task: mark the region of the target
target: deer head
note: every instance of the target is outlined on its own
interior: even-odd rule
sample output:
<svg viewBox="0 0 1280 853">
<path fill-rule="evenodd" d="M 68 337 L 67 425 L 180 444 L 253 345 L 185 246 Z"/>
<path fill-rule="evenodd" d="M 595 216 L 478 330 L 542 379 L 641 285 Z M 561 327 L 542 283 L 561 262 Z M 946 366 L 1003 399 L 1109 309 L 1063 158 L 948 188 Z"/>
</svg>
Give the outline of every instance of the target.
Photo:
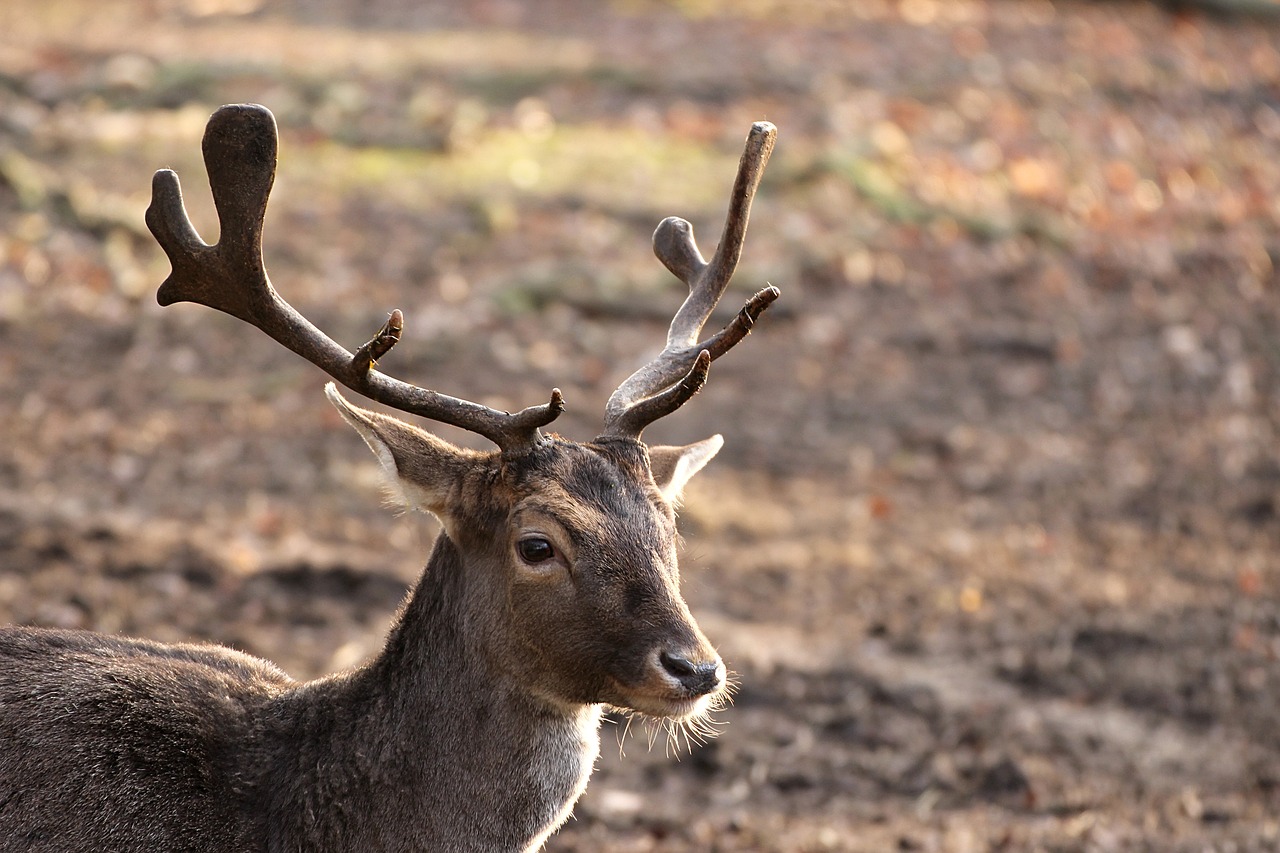
<svg viewBox="0 0 1280 853">
<path fill-rule="evenodd" d="M 276 293 L 266 274 L 261 249 L 262 227 L 276 164 L 277 134 L 272 113 L 258 105 L 233 105 L 219 109 L 209 121 L 202 146 L 222 233 L 216 246 L 203 243 L 186 215 L 176 174 L 166 170 L 156 173 L 147 222 L 174 267 L 158 294 L 160 304 L 194 301 L 241 318 L 318 366 L 340 384 L 389 407 L 474 431 L 497 445 L 491 452 L 462 449 L 402 420 L 350 405 L 330 382 L 326 395 L 372 449 L 402 503 L 438 516 L 445 531 L 436 551 L 450 550 L 461 580 L 444 595 L 456 597 L 465 644 L 489 672 L 479 677 L 505 678 L 555 707 L 604 703 L 666 719 L 696 718 L 725 689 L 725 667 L 690 615 L 679 591 L 675 510 L 683 485 L 719 451 L 719 435 L 687 447 L 648 446 L 640 439 L 644 427 L 686 403 L 705 383 L 710 365 L 749 333 L 756 319 L 779 294 L 773 286 L 756 293 L 725 328 L 701 342 L 698 337 L 729 282 L 740 255 L 751 203 L 777 132 L 768 122 L 751 127 L 720 244 L 710 262 L 699 253 L 689 223 L 675 217 L 664 220 L 654 234 L 655 254 L 690 290 L 674 317 L 663 352 L 626 379 L 607 401 L 602 434 L 584 444 L 541 433 L 565 408 L 561 393 L 552 389 L 548 402 L 510 414 L 403 382 L 373 368 L 400 339 L 404 317 L 397 309 L 370 341 L 351 353 L 311 324 Z M 398 630 L 411 631 L 412 603 Z M 445 571 L 434 557 L 426 575 Z"/>
</svg>

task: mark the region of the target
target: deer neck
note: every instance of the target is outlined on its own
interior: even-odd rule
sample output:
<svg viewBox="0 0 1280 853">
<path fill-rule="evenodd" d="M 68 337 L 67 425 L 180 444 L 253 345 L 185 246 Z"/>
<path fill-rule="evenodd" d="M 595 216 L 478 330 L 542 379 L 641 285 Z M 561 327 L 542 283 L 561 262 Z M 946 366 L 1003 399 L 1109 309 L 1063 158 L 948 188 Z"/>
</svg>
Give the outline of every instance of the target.
<svg viewBox="0 0 1280 853">
<path fill-rule="evenodd" d="M 296 828 L 305 849 L 417 850 L 416 838 L 453 838 L 449 851 L 534 851 L 566 817 L 585 788 L 599 749 L 599 706 L 564 707 L 545 702 L 496 669 L 471 604 L 479 593 L 455 544 L 442 533 L 420 582 L 404 607 L 380 657 L 361 670 L 306 685 L 301 691 L 307 711 L 293 710 L 290 764 L 305 773 L 316 766 L 342 770 L 343 784 L 326 777 L 323 787 L 334 794 L 334 803 L 295 803 L 285 810 L 309 814 L 309 825 Z M 307 790 L 308 785 L 294 783 L 274 790 Z M 501 603 L 489 601 L 489 609 L 501 609 Z"/>
</svg>

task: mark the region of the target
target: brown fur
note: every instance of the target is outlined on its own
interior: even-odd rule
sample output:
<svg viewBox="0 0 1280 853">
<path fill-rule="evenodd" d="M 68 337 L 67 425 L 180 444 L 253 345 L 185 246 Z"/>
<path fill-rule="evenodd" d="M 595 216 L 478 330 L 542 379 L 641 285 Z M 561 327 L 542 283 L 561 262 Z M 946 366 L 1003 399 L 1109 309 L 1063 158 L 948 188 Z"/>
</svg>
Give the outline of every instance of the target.
<svg viewBox="0 0 1280 853">
<path fill-rule="evenodd" d="M 337 406 L 374 449 L 406 499 L 443 519 L 444 528 L 421 579 L 399 614 L 381 654 L 365 667 L 309 683 L 296 683 L 269 663 L 213 646 L 171 646 L 86 633 L 20 628 L 0 629 L 0 851 L 102 851 L 520 851 L 536 849 L 563 820 L 585 787 L 598 750 L 600 709 L 606 704 L 659 716 L 696 716 L 723 686 L 723 670 L 680 597 L 672 494 L 683 484 L 653 479 L 648 449 L 636 439 L 610 439 L 587 445 L 549 438 L 517 457 L 460 450 L 406 423 L 349 406 L 334 395 Z M 519 539 L 530 534 L 551 540 L 557 558 L 531 566 L 520 557 Z M 664 447 L 658 470 L 673 473 L 683 450 Z M 685 662 L 663 664 L 663 652 Z"/>
</svg>

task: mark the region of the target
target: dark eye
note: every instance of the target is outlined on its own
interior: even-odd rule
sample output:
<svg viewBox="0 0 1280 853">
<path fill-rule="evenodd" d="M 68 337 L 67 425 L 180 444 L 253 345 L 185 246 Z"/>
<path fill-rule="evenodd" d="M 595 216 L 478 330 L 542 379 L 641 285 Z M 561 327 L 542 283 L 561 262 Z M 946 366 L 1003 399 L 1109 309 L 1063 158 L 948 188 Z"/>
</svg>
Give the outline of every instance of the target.
<svg viewBox="0 0 1280 853">
<path fill-rule="evenodd" d="M 526 563 L 533 564 L 544 562 L 553 559 L 555 555 L 555 549 L 547 539 L 540 537 L 529 537 L 519 541 L 517 546 L 520 556 Z"/>
</svg>

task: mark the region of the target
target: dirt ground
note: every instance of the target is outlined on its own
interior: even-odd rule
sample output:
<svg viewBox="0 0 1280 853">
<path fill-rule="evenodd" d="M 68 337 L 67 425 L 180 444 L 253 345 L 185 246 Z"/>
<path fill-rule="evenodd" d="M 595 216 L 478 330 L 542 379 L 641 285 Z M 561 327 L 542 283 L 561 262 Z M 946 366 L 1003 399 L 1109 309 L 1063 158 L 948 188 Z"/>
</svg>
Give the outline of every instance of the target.
<svg viewBox="0 0 1280 853">
<path fill-rule="evenodd" d="M 195 306 L 157 307 L 152 294 L 169 267 L 141 222 L 155 168 L 177 168 L 198 228 L 217 236 L 198 152 L 204 120 L 222 102 L 264 102 L 282 126 L 281 168 L 267 223 L 266 262 L 281 293 L 344 344 L 364 342 L 394 306 L 406 311 L 407 335 L 383 367 L 404 378 L 504 408 L 535 404 L 556 384 L 570 401 L 560 432 L 589 439 L 611 388 L 658 345 L 681 288 L 650 255 L 649 232 L 664 215 L 689 217 L 711 251 L 746 128 L 760 118 L 781 128 L 728 304 L 772 281 L 784 294 L 750 339 L 714 367 L 707 391 L 648 435 L 657 442 L 725 434 L 726 450 L 692 486 L 682 518 L 686 598 L 741 683 L 718 739 L 689 751 L 641 731 L 609 730 L 592 786 L 549 851 L 1280 851 L 1280 417 L 1280 29 L 1271 20 L 1168 11 L 1174 4 L 984 0 L 570 0 L 421 3 L 404 0 L 52 0 L 0 9 L 0 620 L 233 644 L 307 678 L 370 656 L 436 532 L 429 518 L 395 516 L 381 507 L 374 461 L 321 397 L 322 375 L 247 326 Z"/>
</svg>

